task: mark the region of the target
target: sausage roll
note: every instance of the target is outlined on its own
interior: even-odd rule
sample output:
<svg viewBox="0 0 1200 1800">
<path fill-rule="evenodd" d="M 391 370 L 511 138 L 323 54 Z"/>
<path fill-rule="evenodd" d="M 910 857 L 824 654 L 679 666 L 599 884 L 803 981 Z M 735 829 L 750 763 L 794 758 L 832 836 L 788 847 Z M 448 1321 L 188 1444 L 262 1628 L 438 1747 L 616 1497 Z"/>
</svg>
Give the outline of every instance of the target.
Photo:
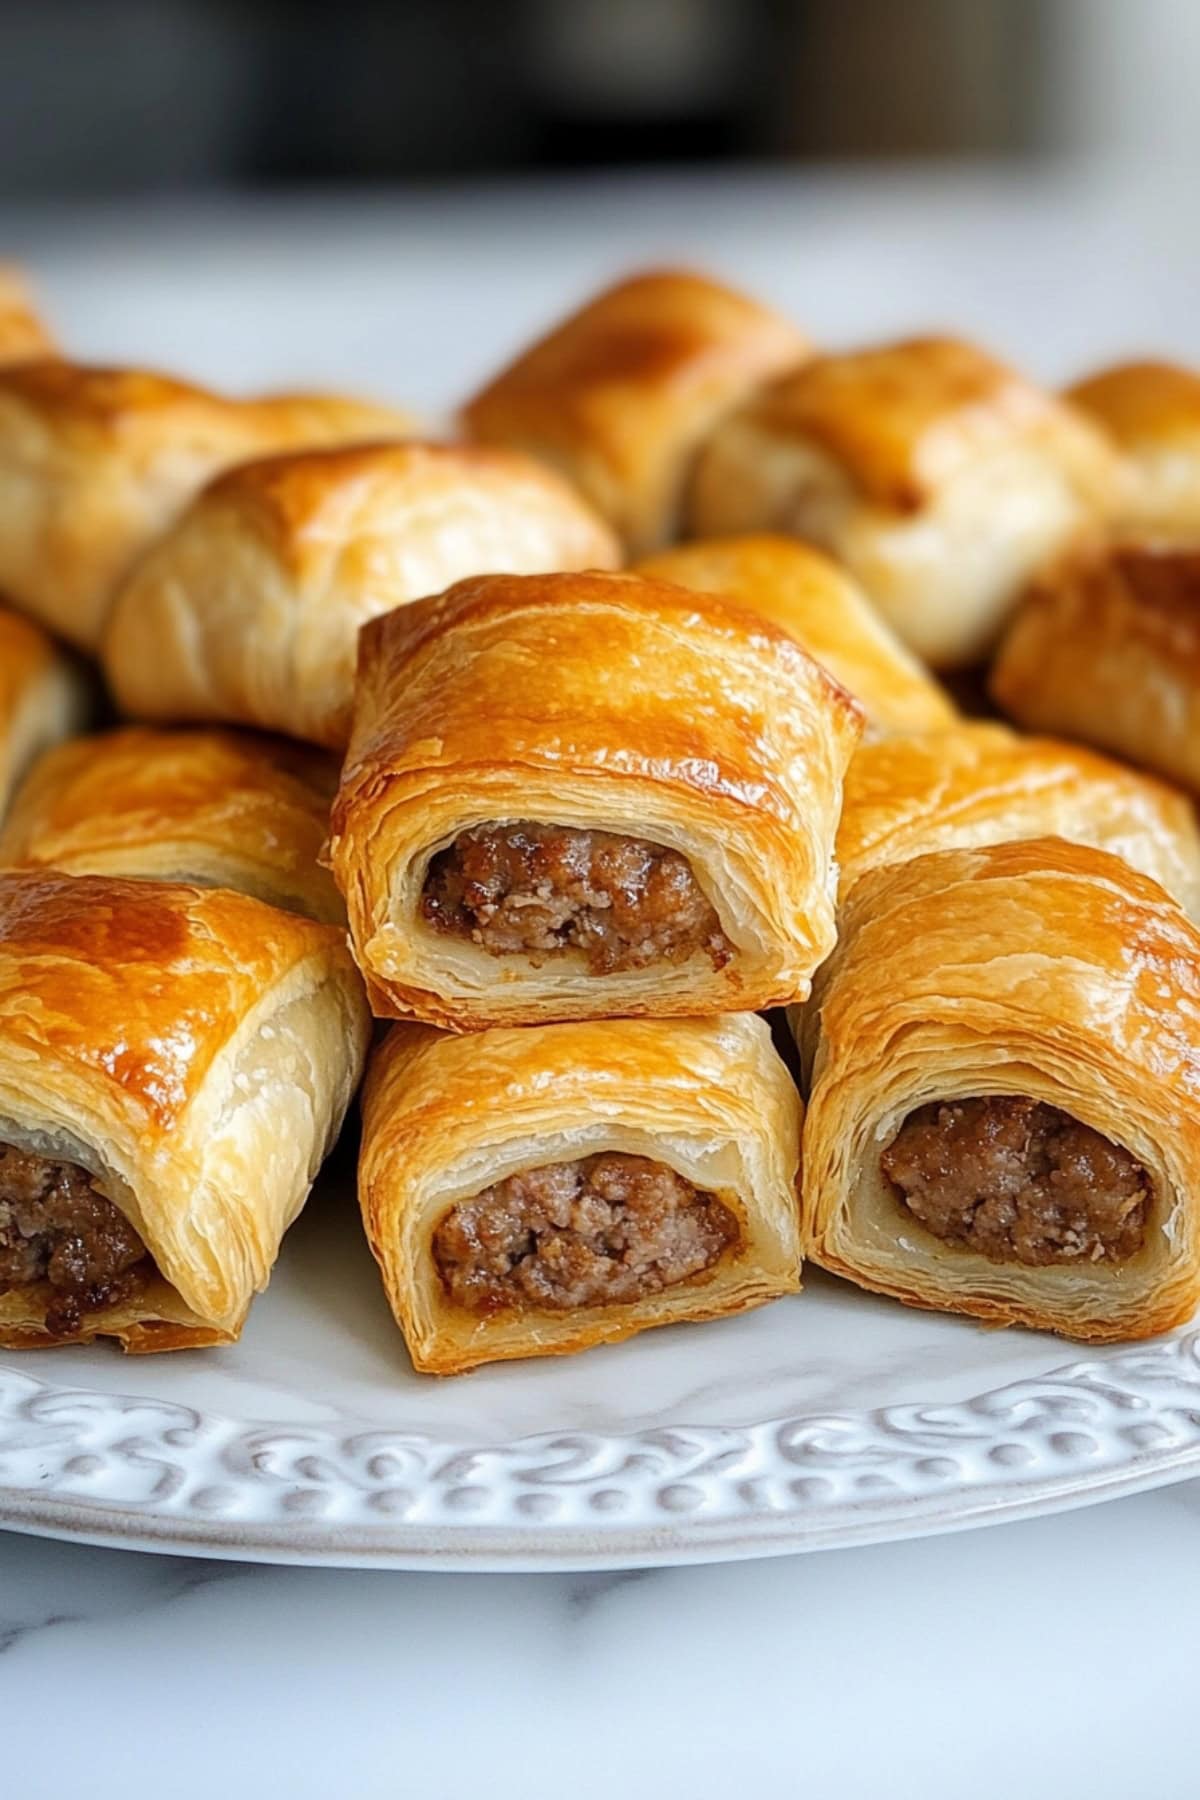
<svg viewBox="0 0 1200 1800">
<path fill-rule="evenodd" d="M 967 343 L 923 338 L 866 352 L 819 358 L 761 391 L 717 428 L 697 462 L 690 490 L 689 521 L 697 536 L 779 529 L 810 540 L 842 559 L 899 636 L 923 659 L 937 667 L 965 666 L 985 656 L 1032 569 L 1092 527 L 1112 501 L 1118 461 L 1106 438 L 1092 422 Z"/>
<path fill-rule="evenodd" d="M 1195 791 L 1200 791 L 1200 550 L 1154 546 L 1118 546 L 1063 561 L 1033 585 L 1003 640 L 989 679 L 992 695 L 1001 708 L 1028 729 L 1056 732 L 1122 755 Z"/>
<path fill-rule="evenodd" d="M 228 891 L 48 873 L 0 875 L 0 1348 L 32 1348 L 109 1336 L 137 1352 L 230 1342 L 238 1337 L 253 1294 L 266 1285 L 284 1232 L 297 1214 L 355 1092 L 370 1023 L 343 933 Z"/>
<path fill-rule="evenodd" d="M 88 686 L 81 669 L 32 623 L 0 607 L 0 821 L 7 809 L 15 785 L 38 752 L 82 728 L 88 709 Z"/>
<path fill-rule="evenodd" d="M 56 347 L 50 332 L 35 310 L 27 285 L 19 272 L 11 267 L 0 265 L 0 366 L 52 356 Z"/>
<path fill-rule="evenodd" d="M 1200 372 L 1176 365 L 1151 361 L 1122 364 L 1098 373 L 1068 390 L 1068 399 L 1092 416 L 1115 440 L 1123 456 L 1122 483 L 1114 524 L 1118 534 L 1184 540 L 1200 538 Z"/>
<path fill-rule="evenodd" d="M 356 954 L 376 1013 L 461 1028 L 585 1018 L 751 1010 L 802 997 L 834 938 L 832 850 L 845 767 L 861 729 L 860 708 L 788 635 L 727 601 L 625 574 L 481 578 L 373 622 L 362 633 L 353 735 L 331 824 L 331 864 L 347 905 Z"/>
<path fill-rule="evenodd" d="M 1200 1299 L 1200 935 L 1160 887 L 1106 853 L 1055 838 L 933 854 L 874 871 L 858 882 L 842 912 L 839 946 L 818 979 L 819 1028 L 804 1140 L 802 1231 L 805 1254 L 837 1274 L 911 1304 L 1107 1342 L 1147 1336 L 1188 1319 Z"/>
<path fill-rule="evenodd" d="M 283 740 L 232 731 L 158 731 L 131 726 L 99 736 L 79 738 L 45 754 L 27 778 L 0 833 L 0 867 L 179 881 L 230 888 L 327 922 L 344 922 L 344 912 L 330 873 L 318 864 L 338 775 L 335 761 L 321 752 Z"/>
<path fill-rule="evenodd" d="M 421 1025 L 395 1026 L 374 1056 L 366 1088 L 359 1184 L 364 1223 L 394 1312 L 417 1370 L 449 1375 L 491 1361 L 573 1352 L 669 1323 L 714 1318 L 756 1306 L 799 1288 L 797 1197 L 801 1104 L 765 1024 L 750 1013 L 715 1019 L 593 1021 L 453 1037 Z"/>
<path fill-rule="evenodd" d="M 1192 804 L 1178 790 L 1083 749 L 1051 739 L 1020 737 L 999 724 L 969 723 L 949 732 L 898 737 L 861 747 L 847 773 L 837 852 L 843 895 L 870 869 L 936 851 L 1053 835 L 1111 852 L 1163 886 L 1193 917 L 1200 917 L 1200 836 Z"/>
<path fill-rule="evenodd" d="M 689 464 L 718 419 L 762 383 L 808 356 L 809 343 L 789 322 L 744 296 L 695 273 L 668 271 L 641 274 L 600 294 L 517 359 L 465 407 L 462 418 L 467 433 L 478 440 L 514 445 L 557 467 L 572 479 L 618 532 L 632 555 L 669 542 L 677 533 L 681 497 Z"/>
<path fill-rule="evenodd" d="M 104 635 L 103 658 L 112 690 L 125 712 L 163 720 L 218 719 L 257 725 L 343 748 L 349 732 L 358 628 L 368 619 L 480 571 L 527 572 L 617 566 L 619 549 L 607 527 L 559 476 L 513 451 L 411 443 L 312 451 L 244 465 L 222 476 L 198 497 L 176 526 L 149 552 L 117 595 Z"/>
<path fill-rule="evenodd" d="M 404 435 L 411 422 L 386 408 L 330 396 L 284 396 L 231 400 L 156 374 L 83 367 L 60 361 L 38 361 L 0 370 L 0 587 L 15 605 L 82 649 L 95 650 L 112 590 L 135 558 L 212 475 L 231 464 L 291 446 Z"/>
<path fill-rule="evenodd" d="M 956 723 L 958 712 L 947 694 L 889 628 L 845 571 L 822 553 L 792 539 L 762 535 L 697 542 L 667 550 L 636 565 L 636 572 L 706 592 L 727 593 L 790 633 L 863 705 L 868 737 L 945 728 Z"/>
</svg>

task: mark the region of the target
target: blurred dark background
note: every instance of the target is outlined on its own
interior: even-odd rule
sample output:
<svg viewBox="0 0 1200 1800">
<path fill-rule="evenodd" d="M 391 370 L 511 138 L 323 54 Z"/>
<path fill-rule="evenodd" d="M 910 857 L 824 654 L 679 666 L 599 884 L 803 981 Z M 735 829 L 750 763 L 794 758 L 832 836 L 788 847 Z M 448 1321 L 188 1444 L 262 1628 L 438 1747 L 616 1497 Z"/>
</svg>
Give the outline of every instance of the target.
<svg viewBox="0 0 1200 1800">
<path fill-rule="evenodd" d="M 625 165 L 939 157 L 1137 150 L 1191 153 L 1200 141 L 1200 0 L 0 0 L 0 199 L 30 199 L 198 189 L 382 182 L 418 177 Z"/>
</svg>

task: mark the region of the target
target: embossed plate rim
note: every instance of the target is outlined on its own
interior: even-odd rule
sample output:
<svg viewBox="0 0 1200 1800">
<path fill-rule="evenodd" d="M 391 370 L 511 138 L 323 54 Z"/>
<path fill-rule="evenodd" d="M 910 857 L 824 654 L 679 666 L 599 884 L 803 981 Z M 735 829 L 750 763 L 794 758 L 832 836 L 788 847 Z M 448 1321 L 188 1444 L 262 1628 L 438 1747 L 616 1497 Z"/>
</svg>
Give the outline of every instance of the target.
<svg viewBox="0 0 1200 1800">
<path fill-rule="evenodd" d="M 174 1401 L 61 1388 L 0 1364 L 0 1526 L 109 1546 L 235 1559 L 328 1566 L 559 1571 L 729 1560 L 932 1534 L 1059 1511 L 1168 1483 L 1200 1470 L 1200 1330 L 1192 1330 L 1100 1359 L 1082 1359 L 952 1402 L 803 1414 L 735 1427 L 666 1425 L 627 1434 L 553 1432 L 472 1447 L 345 1418 L 336 1424 L 246 1423 Z"/>
</svg>

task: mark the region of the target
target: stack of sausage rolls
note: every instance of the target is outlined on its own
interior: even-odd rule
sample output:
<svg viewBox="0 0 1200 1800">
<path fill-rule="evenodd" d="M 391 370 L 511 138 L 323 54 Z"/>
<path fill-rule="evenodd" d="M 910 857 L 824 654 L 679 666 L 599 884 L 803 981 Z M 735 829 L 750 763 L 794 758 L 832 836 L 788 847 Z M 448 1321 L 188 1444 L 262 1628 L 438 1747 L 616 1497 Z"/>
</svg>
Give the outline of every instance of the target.
<svg viewBox="0 0 1200 1800">
<path fill-rule="evenodd" d="M 469 402 L 443 439 L 387 406 L 320 394 L 228 399 L 156 373 L 85 367 L 61 356 L 16 277 L 0 279 L 0 1347 L 116 1339 L 133 1352 L 234 1341 L 365 1075 L 359 1189 L 365 1231 L 415 1368 L 439 1373 L 619 1340 L 653 1325 L 720 1318 L 798 1291 L 804 1259 L 906 1303 L 1103 1341 L 1146 1336 L 1190 1317 L 1200 1298 L 1200 851 L 1191 797 L 1200 779 L 1200 376 L 1161 364 L 1123 365 L 1053 396 L 966 342 L 938 337 L 822 355 L 785 318 L 702 276 L 668 271 L 622 281 L 554 328 Z"/>
</svg>

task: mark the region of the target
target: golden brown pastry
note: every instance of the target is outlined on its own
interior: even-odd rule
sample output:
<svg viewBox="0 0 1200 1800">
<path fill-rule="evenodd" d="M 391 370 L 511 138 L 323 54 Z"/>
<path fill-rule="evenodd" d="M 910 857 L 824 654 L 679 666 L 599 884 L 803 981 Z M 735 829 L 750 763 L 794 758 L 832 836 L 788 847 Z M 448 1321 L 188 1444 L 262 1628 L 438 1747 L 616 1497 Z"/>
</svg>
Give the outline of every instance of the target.
<svg viewBox="0 0 1200 1800">
<path fill-rule="evenodd" d="M 912 1304 L 1104 1342 L 1148 1336 L 1188 1319 L 1200 1300 L 1200 933 L 1160 888 L 1106 852 L 1053 839 L 933 854 L 874 871 L 858 882 L 841 914 L 839 945 L 819 978 L 810 1017 L 819 1012 L 815 1065 L 804 1136 L 803 1235 L 805 1254 L 837 1274 Z"/>
<path fill-rule="evenodd" d="M 788 632 L 863 704 L 868 738 L 903 732 L 937 730 L 954 725 L 959 715 L 948 695 L 890 629 L 846 572 L 824 554 L 793 539 L 762 534 L 696 542 L 667 550 L 636 565 L 635 572 L 711 593 L 726 593 Z"/>
<path fill-rule="evenodd" d="M 56 347 L 51 333 L 36 311 L 27 284 L 18 270 L 6 265 L 0 265 L 0 366 L 52 356 Z"/>
<path fill-rule="evenodd" d="M 0 370 L 0 587 L 13 603 L 83 650 L 95 650 L 112 591 L 133 562 L 211 476 L 229 465 L 289 447 L 405 435 L 412 422 L 393 410 L 334 396 L 272 396 L 249 400 L 229 399 L 154 373 L 84 367 L 61 361 L 37 361 Z"/>
<path fill-rule="evenodd" d="M 813 971 L 832 946 L 835 878 L 831 858 L 845 766 L 861 729 L 860 708 L 788 635 L 726 600 L 624 574 L 480 578 L 372 622 L 362 633 L 353 735 L 331 823 L 331 859 L 375 1012 L 461 1028 L 623 1015 L 681 1015 L 755 1009 L 806 996 Z"/>
<path fill-rule="evenodd" d="M 876 349 L 816 359 L 761 391 L 717 428 L 698 460 L 690 487 L 689 524 L 697 536 L 767 530 L 787 531 L 827 549 L 844 562 L 903 642 L 934 667 L 964 666 L 985 656 L 1032 570 L 1091 528 L 1111 503 L 1119 465 L 1103 433 L 1086 418 L 969 344 L 947 339 L 917 339 Z"/>
<path fill-rule="evenodd" d="M 171 1349 L 236 1340 L 254 1293 L 266 1285 L 281 1242 L 336 1135 L 360 1075 L 370 1022 L 342 932 L 224 890 L 48 873 L 0 875 L 0 1346 L 15 1350 L 115 1336 L 129 1352 Z"/>
<path fill-rule="evenodd" d="M 374 1056 L 366 1088 L 359 1188 L 364 1221 L 391 1305 L 417 1370 L 450 1375 L 490 1361 L 565 1353 L 623 1339 L 649 1327 L 743 1311 L 800 1287 L 796 1202 L 802 1105 L 764 1022 L 749 1013 L 713 1019 L 599 1021 L 491 1031 L 459 1039 L 417 1024 L 395 1026 Z"/>
<path fill-rule="evenodd" d="M 6 813 L 14 787 L 36 755 L 82 727 L 88 711 L 89 694 L 81 669 L 34 624 L 0 607 L 0 821 Z"/>
<path fill-rule="evenodd" d="M 343 748 L 349 732 L 358 630 L 366 620 L 481 571 L 531 572 L 617 565 L 620 550 L 606 526 L 561 478 L 517 452 L 410 442 L 309 452 L 247 464 L 217 479 L 146 556 L 117 595 L 104 633 L 103 660 L 117 703 L 130 714 L 162 720 L 224 719 L 278 730 Z"/>
<path fill-rule="evenodd" d="M 226 730 L 164 731 L 129 726 L 100 736 L 80 737 L 44 754 L 25 781 L 0 832 L 0 868 L 71 872 L 227 887 L 330 923 L 344 921 L 344 911 L 329 873 L 318 864 L 338 773 L 335 761 L 323 753 L 279 739 Z"/>
<path fill-rule="evenodd" d="M 679 270 L 636 275 L 601 293 L 520 356 L 463 409 L 464 428 L 477 440 L 513 445 L 547 461 L 571 477 L 620 535 L 631 555 L 646 553 L 676 536 L 683 488 L 692 457 L 720 417 L 765 381 L 809 355 L 809 343 L 788 321 L 744 296 L 702 276 Z"/>
<path fill-rule="evenodd" d="M 1028 729 L 1055 732 L 1122 755 L 1194 791 L 1200 791 L 1200 551 L 1162 546 L 1118 546 L 1067 560 L 1047 572 L 1029 591 L 1003 640 L 990 676 L 991 693 L 1001 708 Z"/>
<path fill-rule="evenodd" d="M 1167 362 L 1141 361 L 1118 365 L 1096 373 L 1068 390 L 1067 398 L 1109 432 L 1123 454 L 1122 483 L 1114 521 L 1116 533 L 1186 541 L 1200 539 L 1200 372 Z"/>
<path fill-rule="evenodd" d="M 847 773 L 837 852 L 843 895 L 870 869 L 930 852 L 1053 835 L 1111 852 L 1163 886 L 1194 918 L 1200 915 L 1200 837 L 1193 806 L 1180 791 L 1099 755 L 1053 739 L 1018 736 L 1000 724 L 969 723 L 953 731 L 892 738 L 860 747 Z"/>
</svg>

